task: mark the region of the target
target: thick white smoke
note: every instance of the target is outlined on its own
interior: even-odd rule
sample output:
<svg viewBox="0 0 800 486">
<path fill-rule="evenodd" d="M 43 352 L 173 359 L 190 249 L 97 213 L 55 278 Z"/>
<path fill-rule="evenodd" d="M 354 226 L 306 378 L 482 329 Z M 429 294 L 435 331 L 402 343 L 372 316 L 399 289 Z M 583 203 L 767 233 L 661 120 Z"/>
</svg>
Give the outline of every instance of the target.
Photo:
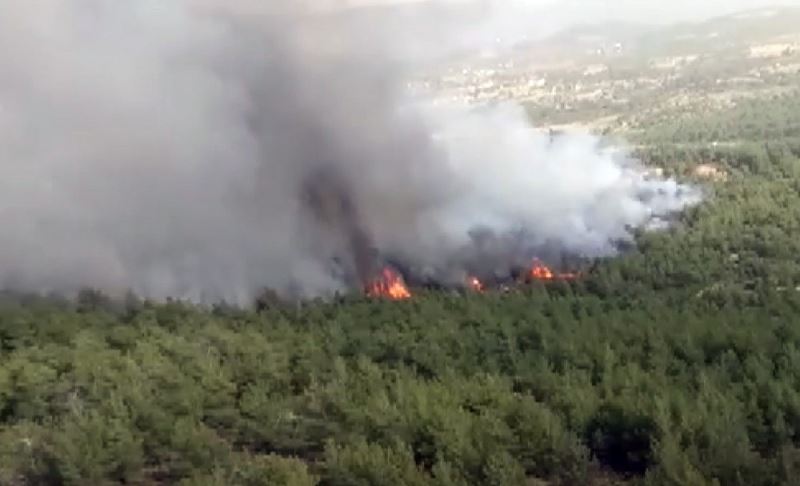
<svg viewBox="0 0 800 486">
<path fill-rule="evenodd" d="M 500 233 L 524 227 L 535 241 L 557 241 L 566 250 L 595 255 L 612 253 L 611 241 L 626 238 L 630 227 L 640 227 L 696 201 L 696 195 L 673 182 L 646 180 L 639 171 L 598 150 L 592 137 L 564 138 L 554 143 L 530 130 L 521 111 L 509 106 L 480 112 L 436 109 L 411 104 L 402 91 L 408 58 L 394 48 L 409 39 L 387 40 L 374 19 L 366 24 L 335 15 L 319 16 L 286 0 L 252 10 L 236 3 L 147 0 L 0 0 L 0 288 L 41 292 L 68 292 L 92 286 L 115 294 L 130 290 L 146 297 L 246 302 L 264 287 L 315 295 L 345 288 L 353 283 L 330 268 L 332 258 L 355 259 L 351 231 L 356 227 L 376 249 L 428 264 L 469 243 L 468 231 L 480 226 Z M 346 196 L 347 202 L 316 202 L 310 211 L 305 193 L 309 183 L 327 186 L 330 173 L 335 175 L 334 199 Z"/>
<path fill-rule="evenodd" d="M 602 149 L 598 137 L 577 133 L 552 138 L 545 133 L 531 130 L 524 110 L 517 105 L 508 104 L 482 110 L 451 113 L 441 121 L 441 134 L 452 176 L 463 191 L 439 209 L 437 226 L 448 228 L 453 236 L 465 234 L 478 225 L 500 234 L 523 228 L 529 230 L 534 244 L 556 240 L 567 250 L 590 256 L 604 256 L 616 251 L 616 243 L 630 238 L 630 228 L 643 227 L 657 219 L 671 215 L 698 201 L 701 194 L 693 188 L 680 185 L 672 180 L 652 179 L 640 164 L 614 149 Z"/>
</svg>

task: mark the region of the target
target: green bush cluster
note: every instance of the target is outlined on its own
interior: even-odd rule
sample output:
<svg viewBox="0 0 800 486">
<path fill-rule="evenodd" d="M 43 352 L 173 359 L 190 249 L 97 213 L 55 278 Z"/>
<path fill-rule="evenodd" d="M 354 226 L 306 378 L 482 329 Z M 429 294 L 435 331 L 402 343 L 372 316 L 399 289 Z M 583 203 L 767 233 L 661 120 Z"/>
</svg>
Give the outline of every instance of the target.
<svg viewBox="0 0 800 486">
<path fill-rule="evenodd" d="M 603 297 L 577 288 L 530 288 L 513 294 L 460 297 L 424 294 L 407 303 L 383 303 L 359 299 L 256 312 L 221 309 L 210 311 L 176 303 L 84 308 L 43 299 L 4 298 L 0 307 L 0 483 L 5 484 L 495 484 L 661 484 L 790 484 L 800 462 L 800 329 L 794 321 L 800 301 L 796 292 L 768 295 L 757 305 L 688 298 L 680 306 L 652 294 Z"/>
</svg>

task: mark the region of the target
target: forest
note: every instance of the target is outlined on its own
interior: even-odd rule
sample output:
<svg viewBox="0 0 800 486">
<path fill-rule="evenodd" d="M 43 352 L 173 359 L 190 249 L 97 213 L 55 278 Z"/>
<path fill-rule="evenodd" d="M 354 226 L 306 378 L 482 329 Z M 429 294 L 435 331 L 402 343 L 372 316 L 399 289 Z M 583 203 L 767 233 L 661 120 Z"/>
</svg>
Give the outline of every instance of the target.
<svg viewBox="0 0 800 486">
<path fill-rule="evenodd" d="M 727 174 L 725 180 L 702 180 L 707 202 L 683 215 L 668 232 L 637 234 L 637 244 L 620 257 L 594 262 L 581 279 L 534 283 L 509 292 L 457 293 L 418 291 L 413 299 L 395 303 L 354 295 L 327 302 L 284 303 L 268 298 L 251 310 L 225 306 L 203 308 L 180 302 L 115 301 L 88 289 L 75 300 L 5 293 L 0 296 L 0 485 L 388 485 L 791 485 L 800 475 L 800 145 L 795 98 L 746 103 L 727 111 L 653 120 L 640 137 L 648 144 L 637 154 L 649 164 L 686 179 L 698 163 L 713 164 Z M 736 141 L 729 145 L 685 142 Z"/>
</svg>

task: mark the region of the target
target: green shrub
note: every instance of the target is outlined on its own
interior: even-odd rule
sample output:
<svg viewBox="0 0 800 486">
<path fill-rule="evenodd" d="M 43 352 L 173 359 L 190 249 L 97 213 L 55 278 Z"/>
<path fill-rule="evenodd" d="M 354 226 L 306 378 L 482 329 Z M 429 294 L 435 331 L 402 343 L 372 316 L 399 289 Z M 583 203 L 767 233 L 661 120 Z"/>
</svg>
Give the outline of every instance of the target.
<svg viewBox="0 0 800 486">
<path fill-rule="evenodd" d="M 401 443 L 386 447 L 375 444 L 370 444 L 362 439 L 351 445 L 338 445 L 334 443 L 329 443 L 325 450 L 324 483 L 333 486 L 422 486 L 430 483 L 431 478 L 417 467 L 410 447 Z"/>
</svg>

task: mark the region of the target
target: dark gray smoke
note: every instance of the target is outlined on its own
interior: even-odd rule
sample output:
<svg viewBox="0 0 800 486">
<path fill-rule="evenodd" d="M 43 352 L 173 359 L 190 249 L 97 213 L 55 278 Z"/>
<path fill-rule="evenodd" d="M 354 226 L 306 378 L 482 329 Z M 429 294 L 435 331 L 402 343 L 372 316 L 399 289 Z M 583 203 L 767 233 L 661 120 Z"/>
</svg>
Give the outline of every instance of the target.
<svg viewBox="0 0 800 486">
<path fill-rule="evenodd" d="M 694 192 L 671 181 L 648 180 L 636 165 L 599 151 L 592 137 L 566 137 L 555 144 L 531 131 L 521 110 L 511 105 L 486 111 L 435 108 L 410 102 L 404 90 L 409 54 L 424 51 L 420 33 L 388 39 L 378 17 L 365 22 L 340 13 L 320 14 L 291 2 L 273 0 L 267 8 L 241 2 L 78 0 L 0 1 L 0 247 L 0 288 L 41 292 L 70 292 L 90 286 L 116 295 L 130 290 L 146 297 L 247 302 L 265 286 L 310 297 L 360 286 L 387 254 L 420 269 L 463 265 L 475 228 L 501 236 L 522 230 L 525 248 L 555 244 L 567 251 L 593 256 L 614 253 L 614 241 L 628 238 L 630 228 L 645 226 L 698 200 Z"/>
</svg>

